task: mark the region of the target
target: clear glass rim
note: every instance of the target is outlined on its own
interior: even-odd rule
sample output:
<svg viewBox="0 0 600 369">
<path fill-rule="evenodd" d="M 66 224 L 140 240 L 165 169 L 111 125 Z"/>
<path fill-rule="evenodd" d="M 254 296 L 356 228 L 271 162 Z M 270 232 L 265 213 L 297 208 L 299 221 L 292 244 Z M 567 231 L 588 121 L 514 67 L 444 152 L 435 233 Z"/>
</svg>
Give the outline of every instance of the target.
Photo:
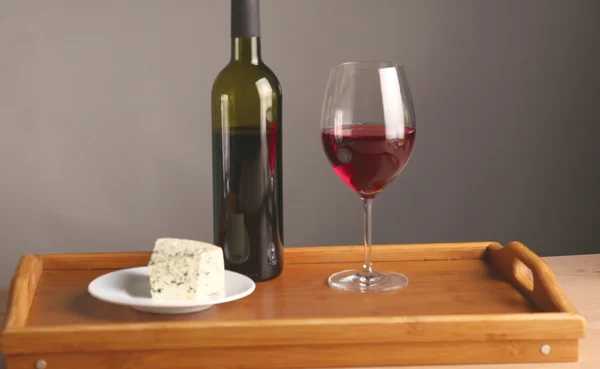
<svg viewBox="0 0 600 369">
<path fill-rule="evenodd" d="M 356 69 L 374 69 L 374 67 L 381 68 L 404 68 L 403 64 L 394 61 L 382 60 L 367 60 L 363 61 L 348 61 L 336 64 L 331 69 L 343 69 L 347 68 Z"/>
</svg>

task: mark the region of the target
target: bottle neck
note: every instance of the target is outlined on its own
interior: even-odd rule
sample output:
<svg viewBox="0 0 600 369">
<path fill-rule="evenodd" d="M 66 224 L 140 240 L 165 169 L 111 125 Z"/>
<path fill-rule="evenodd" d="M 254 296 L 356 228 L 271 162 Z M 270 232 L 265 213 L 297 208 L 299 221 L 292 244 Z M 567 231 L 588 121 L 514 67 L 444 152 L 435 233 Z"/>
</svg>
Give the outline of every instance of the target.
<svg viewBox="0 0 600 369">
<path fill-rule="evenodd" d="M 260 37 L 256 37 L 240 38 L 236 37 L 231 39 L 231 60 L 237 62 L 253 64 L 258 65 L 261 59 L 260 41 Z"/>
</svg>

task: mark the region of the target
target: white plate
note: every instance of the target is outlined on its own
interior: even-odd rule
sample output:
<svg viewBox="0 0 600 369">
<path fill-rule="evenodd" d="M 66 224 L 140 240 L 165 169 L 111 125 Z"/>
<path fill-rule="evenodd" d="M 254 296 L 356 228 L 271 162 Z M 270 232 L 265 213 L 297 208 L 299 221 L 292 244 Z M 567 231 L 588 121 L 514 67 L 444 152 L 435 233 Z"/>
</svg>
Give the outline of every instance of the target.
<svg viewBox="0 0 600 369">
<path fill-rule="evenodd" d="M 197 312 L 207 309 L 214 305 L 233 301 L 247 296 L 255 290 L 255 284 L 253 280 L 241 274 L 225 270 L 225 289 L 221 293 L 194 300 L 180 301 L 156 301 L 151 298 L 148 267 L 140 267 L 115 271 L 101 276 L 92 281 L 88 287 L 89 293 L 97 299 L 110 303 L 129 306 L 139 311 L 162 314 L 177 314 Z"/>
</svg>

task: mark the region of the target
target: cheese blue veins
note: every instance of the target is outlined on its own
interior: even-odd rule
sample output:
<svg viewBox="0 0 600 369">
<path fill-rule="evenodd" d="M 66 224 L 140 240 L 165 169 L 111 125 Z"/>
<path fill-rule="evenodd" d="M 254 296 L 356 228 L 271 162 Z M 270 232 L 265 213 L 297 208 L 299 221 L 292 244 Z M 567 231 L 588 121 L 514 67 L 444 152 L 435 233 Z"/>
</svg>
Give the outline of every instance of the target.
<svg viewBox="0 0 600 369">
<path fill-rule="evenodd" d="M 161 238 L 156 241 L 152 255 L 148 265 L 152 298 L 156 300 L 192 300 L 224 291 L 224 261 L 222 249 L 217 246 L 202 242 L 184 239 L 166 238 Z"/>
</svg>

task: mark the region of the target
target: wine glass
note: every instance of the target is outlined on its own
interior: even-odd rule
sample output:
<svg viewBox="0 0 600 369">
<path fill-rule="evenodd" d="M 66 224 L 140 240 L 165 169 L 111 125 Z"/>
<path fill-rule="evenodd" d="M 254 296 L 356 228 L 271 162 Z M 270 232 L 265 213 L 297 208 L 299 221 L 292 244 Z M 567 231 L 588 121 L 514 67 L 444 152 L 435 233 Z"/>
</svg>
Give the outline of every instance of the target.
<svg viewBox="0 0 600 369">
<path fill-rule="evenodd" d="M 347 62 L 336 65 L 331 69 L 322 108 L 321 121 L 321 132 L 322 142 L 326 155 L 338 176 L 352 189 L 360 195 L 364 203 L 364 263 L 361 269 L 340 271 L 330 276 L 327 282 L 331 288 L 345 291 L 374 292 L 390 291 L 405 287 L 408 283 L 408 278 L 403 273 L 374 271 L 371 259 L 371 211 L 374 198 L 393 181 L 406 165 L 412 153 L 416 130 L 414 108 L 403 65 L 394 62 L 374 61 L 372 62 Z"/>
</svg>

